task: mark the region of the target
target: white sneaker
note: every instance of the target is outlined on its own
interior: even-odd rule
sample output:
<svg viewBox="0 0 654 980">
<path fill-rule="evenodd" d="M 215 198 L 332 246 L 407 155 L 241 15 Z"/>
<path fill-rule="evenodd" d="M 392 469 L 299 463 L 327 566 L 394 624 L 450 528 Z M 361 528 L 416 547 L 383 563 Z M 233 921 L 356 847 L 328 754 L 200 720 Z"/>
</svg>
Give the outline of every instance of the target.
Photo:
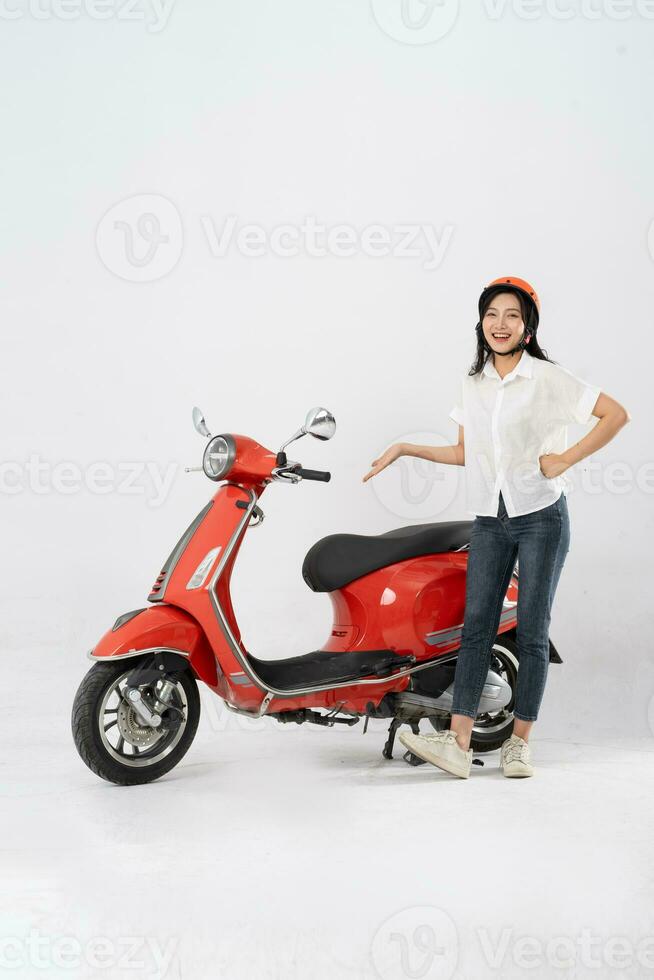
<svg viewBox="0 0 654 980">
<path fill-rule="evenodd" d="M 422 735 L 407 731 L 399 733 L 399 740 L 408 749 L 422 759 L 450 773 L 463 778 L 468 778 L 472 762 L 473 753 L 472 749 L 464 750 L 460 747 L 456 739 L 456 733 L 451 730 L 445 730 L 427 735 Z"/>
<path fill-rule="evenodd" d="M 514 734 L 501 745 L 501 762 L 503 769 L 504 775 L 508 777 L 525 777 L 532 776 L 534 771 L 533 767 L 530 763 L 530 749 L 529 744 L 520 737 Z"/>
</svg>

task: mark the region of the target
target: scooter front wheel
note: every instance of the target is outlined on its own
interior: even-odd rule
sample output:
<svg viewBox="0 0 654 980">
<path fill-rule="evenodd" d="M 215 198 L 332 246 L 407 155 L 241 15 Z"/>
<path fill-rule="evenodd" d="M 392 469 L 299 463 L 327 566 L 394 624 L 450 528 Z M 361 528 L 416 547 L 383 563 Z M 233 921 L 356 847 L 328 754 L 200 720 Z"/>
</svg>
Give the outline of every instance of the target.
<svg viewBox="0 0 654 980">
<path fill-rule="evenodd" d="M 155 780 L 175 767 L 190 747 L 196 732 L 200 715 L 200 699 L 195 679 L 189 671 L 174 675 L 164 675 L 153 684 L 140 686 L 142 696 L 154 704 L 166 681 L 166 706 L 160 727 L 154 727 L 144 723 L 126 696 L 127 679 L 137 664 L 137 660 L 118 662 L 97 662 L 83 679 L 75 698 L 72 711 L 72 733 L 78 752 L 87 766 L 100 777 L 120 785 L 142 784 Z"/>
</svg>

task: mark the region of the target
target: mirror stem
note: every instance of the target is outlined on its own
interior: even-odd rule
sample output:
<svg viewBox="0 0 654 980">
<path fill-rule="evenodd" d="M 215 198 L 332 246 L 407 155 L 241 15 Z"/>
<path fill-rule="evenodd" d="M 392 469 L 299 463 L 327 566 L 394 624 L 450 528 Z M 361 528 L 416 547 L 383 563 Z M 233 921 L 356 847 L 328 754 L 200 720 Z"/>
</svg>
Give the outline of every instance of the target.
<svg viewBox="0 0 654 980">
<path fill-rule="evenodd" d="M 291 443 L 306 435 L 306 431 L 303 426 L 303 428 L 296 430 L 298 431 L 281 446 L 279 452 L 283 452 L 284 449 Z"/>
</svg>

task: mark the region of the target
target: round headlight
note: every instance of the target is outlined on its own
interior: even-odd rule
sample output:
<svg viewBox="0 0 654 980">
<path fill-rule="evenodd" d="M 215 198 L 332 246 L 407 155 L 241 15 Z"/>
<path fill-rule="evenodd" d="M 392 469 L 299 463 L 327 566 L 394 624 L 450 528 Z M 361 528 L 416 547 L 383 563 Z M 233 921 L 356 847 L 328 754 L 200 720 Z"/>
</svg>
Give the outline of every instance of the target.
<svg viewBox="0 0 654 980">
<path fill-rule="evenodd" d="M 235 457 L 235 444 L 233 438 L 228 435 L 220 435 L 211 439 L 206 447 L 203 458 L 203 470 L 208 477 L 215 481 L 223 479 L 232 467 Z"/>
</svg>

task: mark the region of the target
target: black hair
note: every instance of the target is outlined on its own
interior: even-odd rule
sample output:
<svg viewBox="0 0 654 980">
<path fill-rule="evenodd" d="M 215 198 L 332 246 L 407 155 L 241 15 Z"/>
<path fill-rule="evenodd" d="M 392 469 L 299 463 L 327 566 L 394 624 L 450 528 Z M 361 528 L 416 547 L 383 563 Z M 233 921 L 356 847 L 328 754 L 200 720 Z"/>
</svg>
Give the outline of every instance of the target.
<svg viewBox="0 0 654 980">
<path fill-rule="evenodd" d="M 495 287 L 485 290 L 479 302 L 479 321 L 476 327 L 477 346 L 475 359 L 468 373 L 469 377 L 480 373 L 488 359 L 492 358 L 492 353 L 489 349 L 483 334 L 482 321 L 493 298 L 499 294 L 507 292 L 515 295 L 519 302 L 525 327 L 525 334 L 529 334 L 531 338 L 526 348 L 531 356 L 537 359 L 545 360 L 555 363 L 540 346 L 537 337 L 537 331 L 539 320 L 538 313 L 532 301 L 521 290 L 513 288 L 509 285 L 500 284 Z"/>
</svg>

